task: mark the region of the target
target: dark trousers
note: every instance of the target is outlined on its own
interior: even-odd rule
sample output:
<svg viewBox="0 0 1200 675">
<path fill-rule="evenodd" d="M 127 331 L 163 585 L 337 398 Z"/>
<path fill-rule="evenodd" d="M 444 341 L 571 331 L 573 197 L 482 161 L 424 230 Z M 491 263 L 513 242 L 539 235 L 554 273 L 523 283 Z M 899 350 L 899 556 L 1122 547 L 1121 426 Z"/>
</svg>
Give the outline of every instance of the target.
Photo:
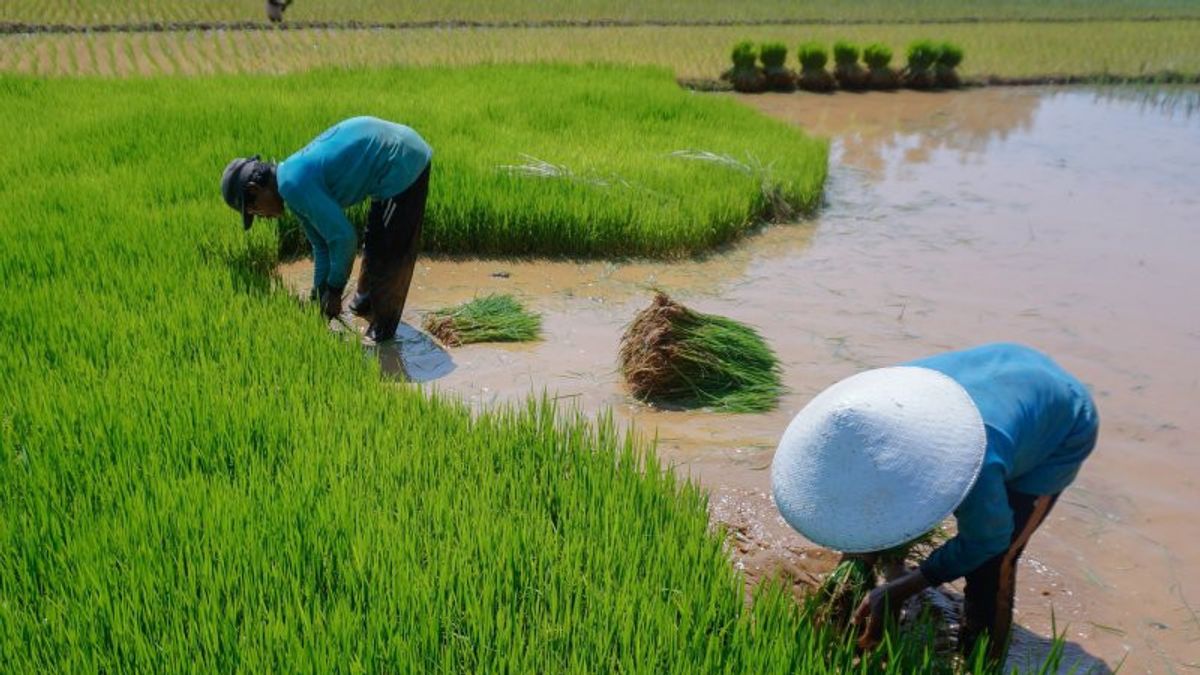
<svg viewBox="0 0 1200 675">
<path fill-rule="evenodd" d="M 1040 496 L 1025 494 L 1009 490 L 1006 496 L 1014 517 L 1014 528 L 1010 546 L 1005 552 L 990 559 L 965 577 L 966 581 L 962 624 L 959 643 L 964 653 L 970 653 L 981 636 L 987 633 L 989 642 L 988 655 L 991 660 L 1000 661 L 1004 657 L 1011 629 L 1016 580 L 1017 563 L 1031 535 L 1041 524 L 1057 500 L 1059 495 Z"/>
<path fill-rule="evenodd" d="M 371 325 L 368 334 L 378 342 L 394 338 L 406 302 L 416 262 L 428 193 L 430 170 L 428 165 L 417 180 L 402 193 L 385 200 L 372 200 L 364 235 L 364 253 L 357 291 L 369 298 Z"/>
</svg>

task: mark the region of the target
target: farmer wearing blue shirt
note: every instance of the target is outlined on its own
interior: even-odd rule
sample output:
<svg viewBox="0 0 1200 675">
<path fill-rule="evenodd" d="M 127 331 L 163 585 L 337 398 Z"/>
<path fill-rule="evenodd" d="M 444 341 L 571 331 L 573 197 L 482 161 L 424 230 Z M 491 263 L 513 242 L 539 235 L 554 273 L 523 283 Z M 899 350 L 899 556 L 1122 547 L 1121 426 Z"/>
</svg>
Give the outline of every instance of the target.
<svg viewBox="0 0 1200 675">
<path fill-rule="evenodd" d="M 827 388 L 796 416 L 782 439 L 771 470 L 775 499 L 786 521 L 812 541 L 851 554 L 870 555 L 910 541 L 933 528 L 953 511 L 958 534 L 938 548 L 918 567 L 873 590 L 856 611 L 855 622 L 862 627 L 861 647 L 870 648 L 879 642 L 887 609 L 898 610 L 906 599 L 928 587 L 966 577 L 964 616 L 959 647 L 969 652 L 984 633 L 988 634 L 991 659 L 1003 658 L 1011 625 L 1017 561 L 1028 541 L 1097 443 L 1098 415 L 1085 386 L 1048 357 L 1028 347 L 1012 344 L 991 344 L 861 373 Z"/>
<path fill-rule="evenodd" d="M 222 193 L 228 205 L 242 213 L 244 228 L 249 229 L 255 216 L 273 218 L 281 216 L 285 206 L 295 214 L 312 246 L 314 261 L 313 298 L 319 299 L 325 316 L 332 318 L 341 314 L 344 289 L 348 282 L 358 245 L 356 233 L 343 210 L 370 197 L 371 202 L 364 234 L 363 268 L 350 310 L 372 320 L 368 334 L 379 342 L 394 337 L 412 279 L 427 199 L 432 149 L 412 128 L 372 117 L 356 117 L 339 122 L 277 166 L 254 157 L 234 159 L 226 168 L 222 180 Z"/>
</svg>

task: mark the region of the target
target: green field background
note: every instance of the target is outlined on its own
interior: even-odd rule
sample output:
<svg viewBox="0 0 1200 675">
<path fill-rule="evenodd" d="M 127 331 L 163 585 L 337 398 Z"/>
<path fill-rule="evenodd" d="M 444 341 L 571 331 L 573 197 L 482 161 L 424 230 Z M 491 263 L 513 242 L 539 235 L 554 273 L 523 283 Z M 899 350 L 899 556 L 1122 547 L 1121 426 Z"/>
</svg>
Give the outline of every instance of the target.
<svg viewBox="0 0 1200 675">
<path fill-rule="evenodd" d="M 976 19 L 1049 19 L 1070 20 L 1102 18 L 1200 18 L 1200 6 L 1189 0 L 909 0 L 900 3 L 883 0 L 747 0 L 736 2 L 707 0 L 442 0 L 433 3 L 414 0 L 295 0 L 286 17 L 295 21 L 372 21 L 381 22 L 447 20 L 500 21 L 537 21 L 571 19 L 755 21 L 786 20 L 863 21 L 934 21 Z M 262 0 L 78 0 L 50 3 L 39 0 L 7 0 L 0 12 L 0 21 L 89 24 L 158 21 L 215 21 L 265 20 Z"/>
</svg>

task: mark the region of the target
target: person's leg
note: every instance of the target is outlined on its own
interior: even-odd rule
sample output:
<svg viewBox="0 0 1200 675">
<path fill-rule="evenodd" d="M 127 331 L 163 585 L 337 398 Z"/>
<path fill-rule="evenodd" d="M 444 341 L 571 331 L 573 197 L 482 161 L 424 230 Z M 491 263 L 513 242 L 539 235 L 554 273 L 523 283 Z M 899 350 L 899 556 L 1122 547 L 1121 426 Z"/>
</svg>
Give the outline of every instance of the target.
<svg viewBox="0 0 1200 675">
<path fill-rule="evenodd" d="M 1057 499 L 1057 495 L 1037 496 L 1010 491 L 1008 495 L 1009 505 L 1013 512 L 1014 530 L 1009 548 L 1002 554 L 991 559 L 967 577 L 967 585 L 965 590 L 963 622 L 959 645 L 967 654 L 973 649 L 980 636 L 986 633 L 989 639 L 988 658 L 995 662 L 1001 662 L 1007 650 L 1014 604 L 1017 563 L 1032 534 L 1042 523 Z"/>
<path fill-rule="evenodd" d="M 430 166 L 426 168 L 416 182 L 401 194 L 384 202 L 386 206 L 381 219 L 382 241 L 376 255 L 379 259 L 378 267 L 382 270 L 378 277 L 373 277 L 371 293 L 374 318 L 370 332 L 377 341 L 391 339 L 394 335 L 406 303 L 417 258 L 428 193 Z"/>
<path fill-rule="evenodd" d="M 380 261 L 386 258 L 386 255 L 379 255 L 386 243 L 386 231 L 383 225 L 383 219 L 388 207 L 388 201 L 371 200 L 364 232 L 361 264 L 355 294 L 349 305 L 350 311 L 361 317 L 368 318 L 372 315 L 371 290 L 374 281 L 378 280 L 385 270 L 378 270 Z"/>
</svg>

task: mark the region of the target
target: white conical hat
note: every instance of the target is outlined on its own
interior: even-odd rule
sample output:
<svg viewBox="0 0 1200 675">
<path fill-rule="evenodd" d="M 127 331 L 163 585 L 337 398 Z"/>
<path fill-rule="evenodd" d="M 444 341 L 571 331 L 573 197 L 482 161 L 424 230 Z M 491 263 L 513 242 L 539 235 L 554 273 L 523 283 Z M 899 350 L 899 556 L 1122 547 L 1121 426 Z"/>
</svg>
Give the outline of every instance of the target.
<svg viewBox="0 0 1200 675">
<path fill-rule="evenodd" d="M 921 367 L 890 367 L 863 372 L 836 383 L 817 396 L 795 417 L 782 437 L 772 465 L 773 492 L 779 512 L 791 526 L 813 542 L 832 549 L 852 553 L 879 551 L 907 542 L 929 531 L 952 513 L 970 491 L 981 469 L 986 447 L 986 434 L 980 412 L 964 388 L 945 374 Z"/>
</svg>

